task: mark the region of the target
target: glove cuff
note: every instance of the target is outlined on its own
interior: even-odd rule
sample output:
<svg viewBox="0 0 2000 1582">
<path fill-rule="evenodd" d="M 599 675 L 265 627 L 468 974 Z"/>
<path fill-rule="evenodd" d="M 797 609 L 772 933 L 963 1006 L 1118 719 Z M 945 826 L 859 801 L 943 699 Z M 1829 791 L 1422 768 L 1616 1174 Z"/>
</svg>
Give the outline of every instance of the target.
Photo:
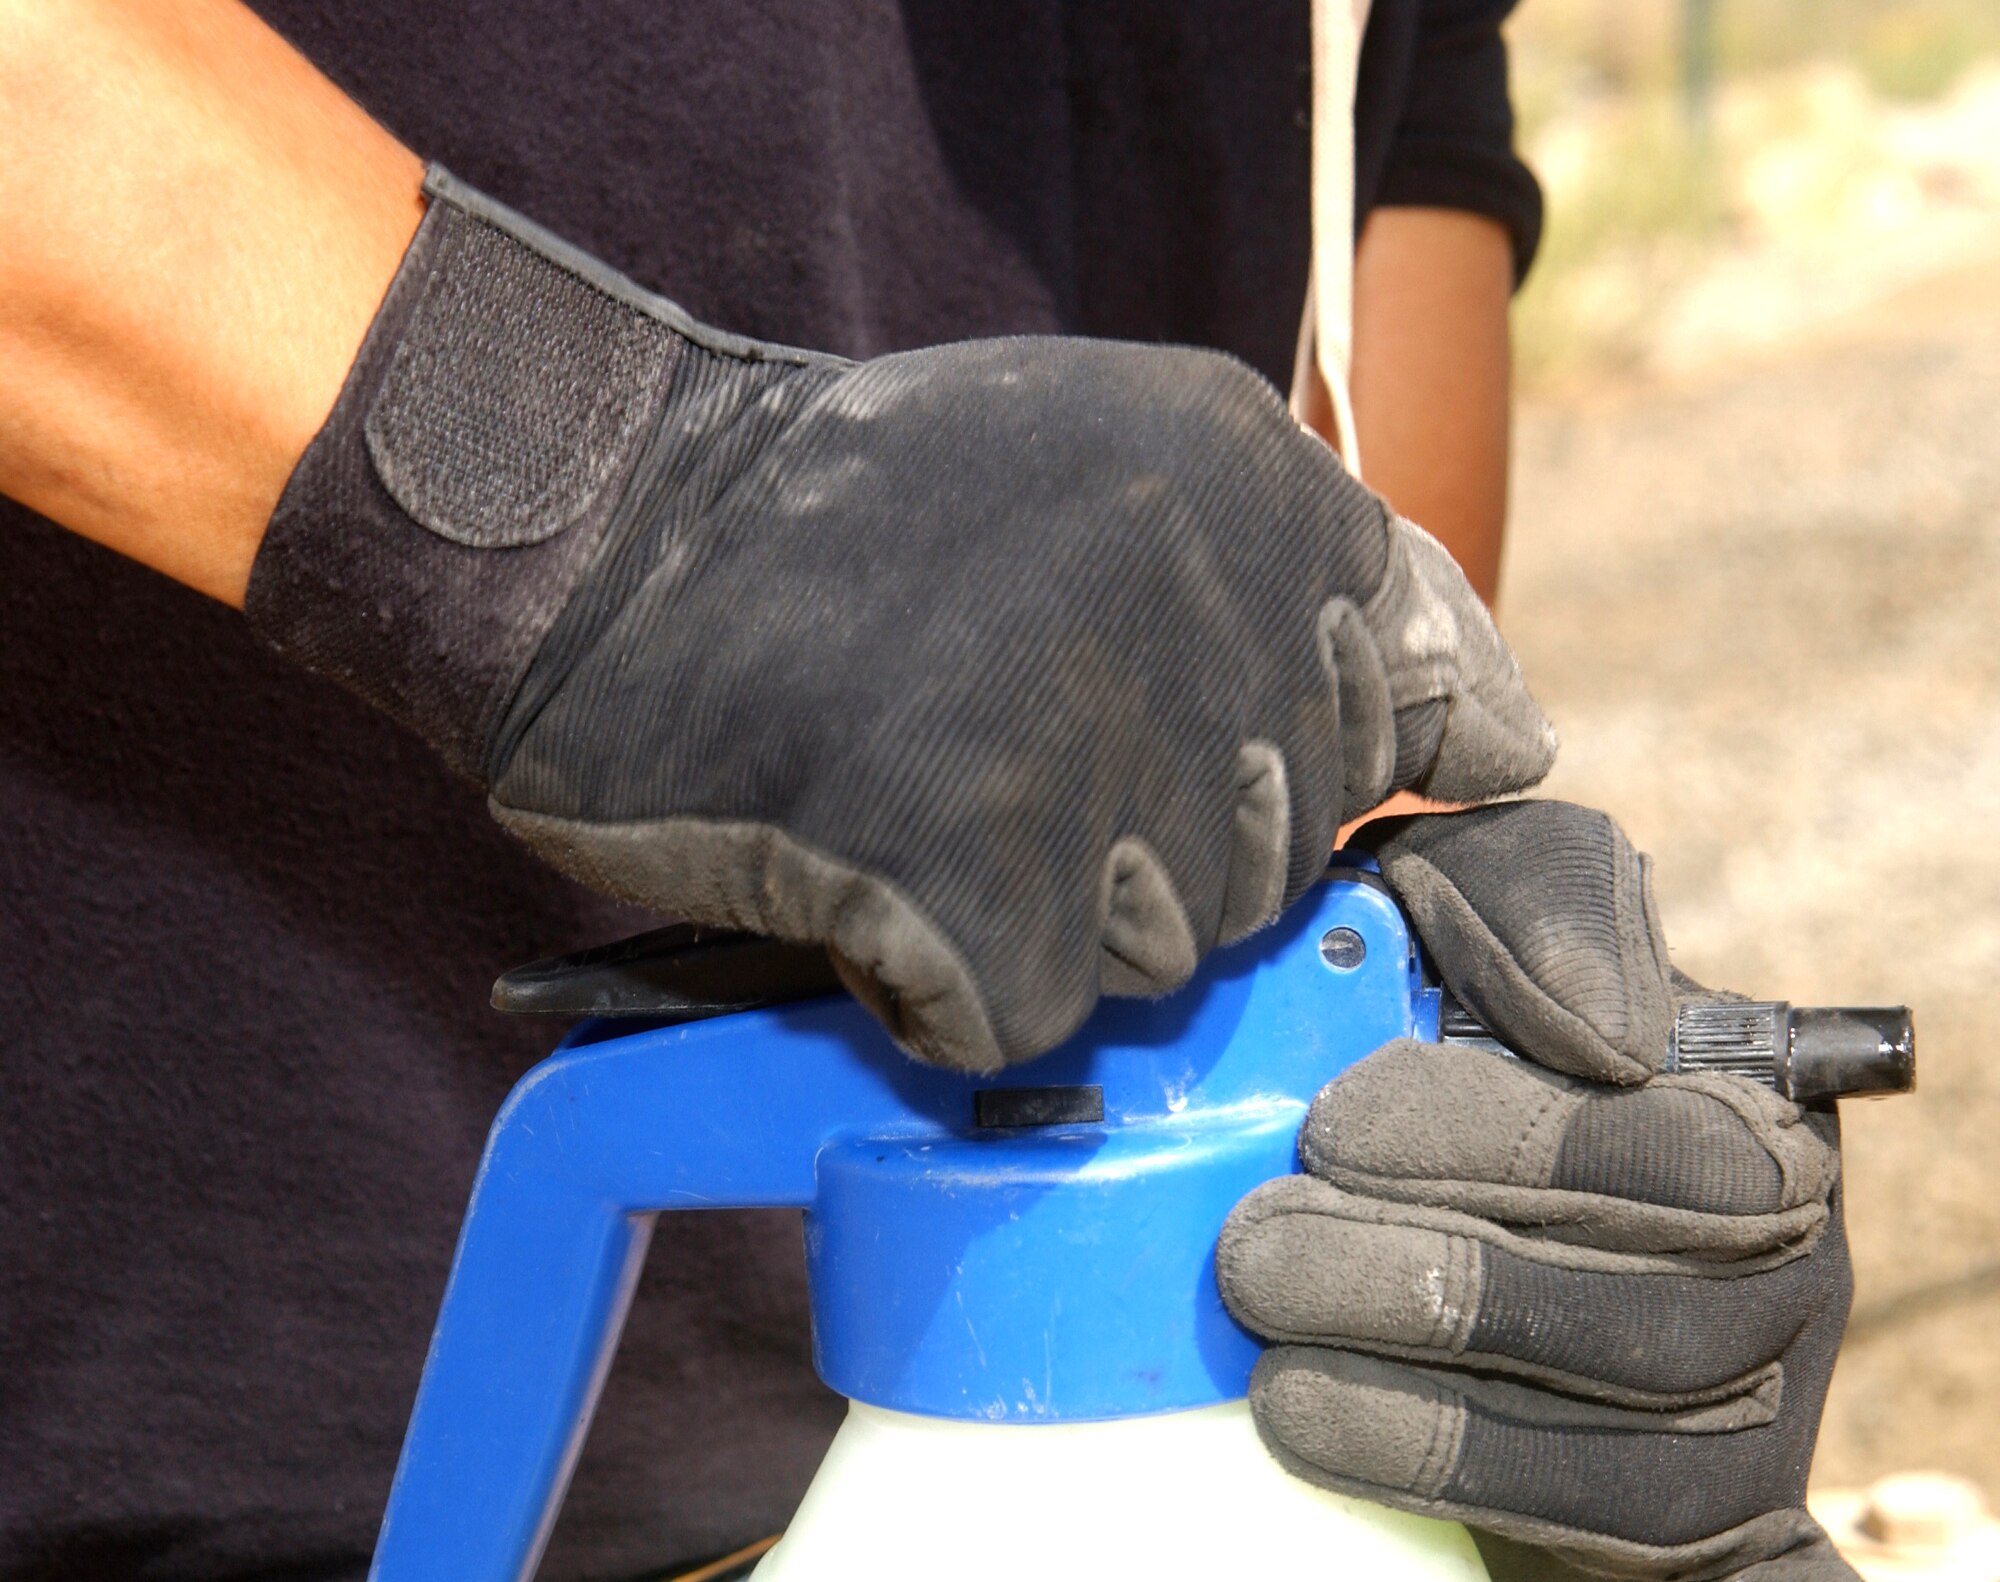
<svg viewBox="0 0 2000 1582">
<path fill-rule="evenodd" d="M 324 426 L 302 456 L 281 497 L 252 570 L 245 608 L 254 629 L 280 653 L 343 684 L 422 734 L 457 768 L 484 783 L 491 731 L 541 643 L 606 538 L 636 469 L 653 442 L 690 343 L 743 360 L 809 363 L 816 358 L 721 335 L 433 166 L 424 181 L 429 206 Z"/>
</svg>

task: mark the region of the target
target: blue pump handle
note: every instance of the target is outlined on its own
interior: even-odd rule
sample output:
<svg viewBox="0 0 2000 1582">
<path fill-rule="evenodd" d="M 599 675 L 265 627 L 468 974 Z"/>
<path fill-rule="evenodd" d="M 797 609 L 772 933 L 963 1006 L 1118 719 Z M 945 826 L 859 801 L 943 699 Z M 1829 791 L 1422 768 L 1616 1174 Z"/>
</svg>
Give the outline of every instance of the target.
<svg viewBox="0 0 2000 1582">
<path fill-rule="evenodd" d="M 1213 1284 L 1215 1232 L 1242 1191 L 1296 1166 L 1295 1133 L 1311 1096 L 1335 1074 L 1394 1036 L 1436 1037 L 1436 993 L 1423 987 L 1414 939 L 1377 878 L 1348 865 L 1271 929 L 1209 957 L 1189 989 L 1161 1001 L 1107 1001 L 1062 1050 L 989 1079 L 914 1065 L 844 996 L 665 1028 L 586 1022 L 518 1083 L 489 1132 L 370 1573 L 379 1582 L 525 1582 L 538 1564 L 607 1372 L 657 1212 L 792 1205 L 806 1210 L 816 1367 L 836 1391 L 905 1410 L 1005 1421 L 1075 1420 L 1181 1408 L 1243 1395 L 1258 1344 L 1224 1312 Z M 1100 1091 L 1103 1118 L 1007 1129 L 978 1126 L 977 1095 L 1022 1088 Z"/>
</svg>

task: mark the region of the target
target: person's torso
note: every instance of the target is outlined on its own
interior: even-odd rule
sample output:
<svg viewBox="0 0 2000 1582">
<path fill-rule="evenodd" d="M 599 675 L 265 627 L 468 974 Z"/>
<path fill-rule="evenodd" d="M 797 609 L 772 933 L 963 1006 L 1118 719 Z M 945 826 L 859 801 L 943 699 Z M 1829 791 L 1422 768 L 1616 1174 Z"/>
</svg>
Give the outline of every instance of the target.
<svg viewBox="0 0 2000 1582">
<path fill-rule="evenodd" d="M 557 879 L 490 826 L 478 795 L 387 720 L 264 653 L 232 613 L 0 501 L 1 666 L 0 1017 L 12 1047 L 0 1131 L 0 1234 L 8 1251 L 0 1312 L 0 1574 L 10 1578 L 358 1577 L 363 1573 L 484 1126 L 509 1084 L 554 1036 L 488 1011 L 485 987 L 507 965 L 628 932 L 642 921 Z M 449 6 L 260 1 L 260 11 L 408 144 L 723 327 L 858 356 L 973 335 L 1066 332 L 1205 343 L 1233 351 L 1281 382 L 1291 369 L 1307 262 L 1307 2 L 1018 4 L 471 0 Z M 809 1372 L 795 1220 L 766 1216 L 683 1216 L 663 1228 L 545 1576 L 632 1577 L 773 1529 L 791 1509 L 839 1412 Z"/>
</svg>

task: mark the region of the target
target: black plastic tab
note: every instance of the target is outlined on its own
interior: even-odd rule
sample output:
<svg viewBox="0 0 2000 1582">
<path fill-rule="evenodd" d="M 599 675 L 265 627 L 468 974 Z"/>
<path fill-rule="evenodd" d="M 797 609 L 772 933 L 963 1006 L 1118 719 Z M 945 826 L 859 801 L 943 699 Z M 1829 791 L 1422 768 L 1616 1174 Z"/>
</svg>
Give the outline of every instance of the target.
<svg viewBox="0 0 2000 1582">
<path fill-rule="evenodd" d="M 1100 1085 L 1068 1085 L 977 1090 L 974 1095 L 975 1125 L 982 1128 L 1013 1128 L 1098 1123 L 1104 1119 L 1103 1091 Z"/>
<path fill-rule="evenodd" d="M 837 993 L 842 987 L 823 948 L 786 943 L 753 934 L 679 924 L 573 954 L 535 961 L 504 974 L 493 986 L 491 1004 L 505 1013 L 567 1017 L 643 1017 L 676 1024 Z"/>
</svg>

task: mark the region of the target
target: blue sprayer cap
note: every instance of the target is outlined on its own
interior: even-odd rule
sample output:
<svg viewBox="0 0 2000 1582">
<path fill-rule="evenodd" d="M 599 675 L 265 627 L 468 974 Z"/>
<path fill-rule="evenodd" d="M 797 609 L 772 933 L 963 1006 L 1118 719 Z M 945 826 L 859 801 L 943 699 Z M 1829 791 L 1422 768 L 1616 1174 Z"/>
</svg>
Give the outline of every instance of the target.
<svg viewBox="0 0 2000 1582">
<path fill-rule="evenodd" d="M 913 1064 L 854 1002 L 838 996 L 674 1026 L 588 1021 L 518 1084 L 491 1129 L 407 1436 L 371 1574 L 383 1582 L 513 1582 L 531 1573 L 554 1520 L 639 1271 L 656 1212 L 789 1205 L 804 1208 L 815 1365 L 828 1386 L 855 1400 L 914 1413 L 1006 1423 L 1081 1421 L 1189 1408 L 1243 1396 L 1259 1346 L 1223 1309 L 1213 1274 L 1214 1241 L 1231 1207 L 1256 1184 L 1297 1168 L 1296 1133 L 1312 1095 L 1341 1070 L 1396 1036 L 1436 1037 L 1436 994 L 1423 988 L 1413 936 L 1378 878 L 1352 863 L 1268 930 L 1208 958 L 1188 989 L 1160 1001 L 1107 1000 L 1072 1041 L 1043 1059 L 982 1079 Z"/>
</svg>

